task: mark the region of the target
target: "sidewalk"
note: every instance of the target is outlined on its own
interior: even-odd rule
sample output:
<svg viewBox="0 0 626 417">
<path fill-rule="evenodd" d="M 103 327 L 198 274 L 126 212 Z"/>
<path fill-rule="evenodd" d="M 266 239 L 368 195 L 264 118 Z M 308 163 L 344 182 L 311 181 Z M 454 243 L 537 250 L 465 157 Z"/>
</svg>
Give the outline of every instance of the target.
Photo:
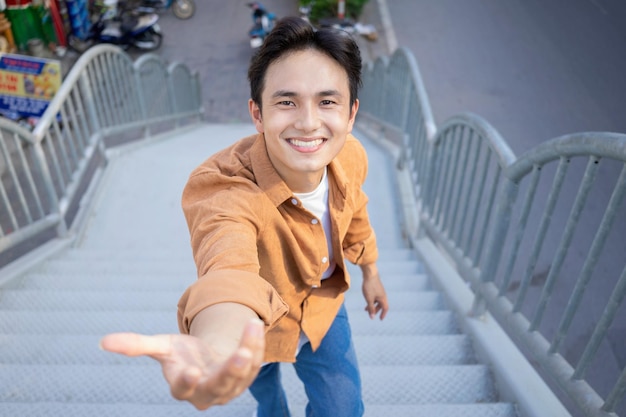
<svg viewBox="0 0 626 417">
<path fill-rule="evenodd" d="M 379 38 L 375 41 L 370 41 L 360 36 L 356 37 L 361 51 L 363 63 L 371 62 L 382 56 L 387 56 L 394 52 L 389 49 L 395 47 L 395 36 L 389 20 L 385 15 L 388 15 L 386 3 L 386 0 L 369 0 L 364 7 L 359 22 L 366 25 L 374 25 Z"/>
<path fill-rule="evenodd" d="M 389 55 L 392 51 L 388 49 L 393 46 L 395 42 L 395 35 L 389 32 L 394 30 L 390 26 L 389 20 L 384 18 L 387 13 L 386 0 L 369 0 L 364 7 L 359 22 L 365 25 L 373 25 L 379 38 L 374 41 L 367 40 L 364 36 L 354 35 L 361 50 L 363 63 L 374 61 L 379 57 Z M 61 57 L 56 57 L 61 63 L 63 79 L 82 55 L 68 47 L 66 53 Z M 136 51 L 131 50 L 127 51 L 133 60 L 134 60 L 146 52 Z M 160 50 L 153 51 L 158 55 L 162 54 Z"/>
</svg>

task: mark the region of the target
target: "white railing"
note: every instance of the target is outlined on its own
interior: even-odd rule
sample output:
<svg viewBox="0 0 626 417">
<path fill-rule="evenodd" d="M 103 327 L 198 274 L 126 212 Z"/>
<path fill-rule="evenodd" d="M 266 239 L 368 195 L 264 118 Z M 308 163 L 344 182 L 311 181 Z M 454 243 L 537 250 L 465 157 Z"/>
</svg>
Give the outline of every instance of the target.
<svg viewBox="0 0 626 417">
<path fill-rule="evenodd" d="M 419 227 L 413 227 L 411 239 L 427 236 L 452 261 L 460 276 L 470 284 L 475 298 L 472 315 L 476 317 L 488 310 L 533 363 L 537 364 L 555 389 L 563 391 L 572 414 L 588 416 L 614 416 L 626 393 L 626 366 L 606 366 L 601 348 L 612 348 L 620 356 L 626 348 L 622 328 L 626 314 L 626 273 L 623 236 L 626 229 L 626 135 L 602 132 L 574 134 L 554 139 L 519 157 L 515 156 L 503 138 L 483 119 L 473 114 L 464 114 L 453 117 L 436 129 L 428 100 L 415 59 L 408 50 L 400 48 L 389 58 L 382 58 L 366 66 L 360 112 L 371 128 L 398 145 L 398 165 L 409 172 L 415 198 L 413 209 L 419 219 Z M 584 323 L 588 331 L 580 332 L 578 323 Z"/>
<path fill-rule="evenodd" d="M 115 135 L 134 134 L 133 139 L 147 136 L 155 129 L 163 130 L 177 127 L 184 122 L 201 118 L 202 112 L 199 77 L 177 62 L 168 66 L 157 56 L 152 54 L 144 55 L 133 63 L 129 56 L 119 48 L 111 45 L 99 45 L 86 51 L 75 64 L 32 133 L 5 119 L 0 120 L 0 266 L 10 262 L 29 248 L 54 236 L 65 236 L 76 215 L 81 198 L 98 168 L 106 163 L 106 139 Z"/>
</svg>

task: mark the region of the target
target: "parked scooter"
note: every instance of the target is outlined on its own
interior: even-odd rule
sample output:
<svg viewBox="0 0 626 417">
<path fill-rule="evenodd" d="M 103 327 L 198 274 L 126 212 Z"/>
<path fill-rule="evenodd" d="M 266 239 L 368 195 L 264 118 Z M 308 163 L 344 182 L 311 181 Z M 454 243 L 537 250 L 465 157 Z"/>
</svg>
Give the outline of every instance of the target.
<svg viewBox="0 0 626 417">
<path fill-rule="evenodd" d="M 273 28 L 275 24 L 276 18 L 275 14 L 268 12 L 262 4 L 256 1 L 247 4 L 252 10 L 253 27 L 249 30 L 250 41 L 250 45 L 253 49 L 260 47 L 263 43 L 265 38 Z"/>
<path fill-rule="evenodd" d="M 157 49 L 161 46 L 163 36 L 160 28 L 157 22 L 159 18 L 157 14 L 153 13 L 144 13 L 135 9 L 126 9 L 124 7 L 116 10 L 115 14 L 111 15 L 110 11 L 100 13 L 91 27 L 87 39 L 83 41 L 75 39 L 70 39 L 70 46 L 80 52 L 82 52 L 94 44 L 99 43 L 108 43 L 116 45 L 126 50 L 132 47 L 145 51 L 152 51 Z"/>
<path fill-rule="evenodd" d="M 153 12 L 157 12 L 171 8 L 172 12 L 177 18 L 185 20 L 190 18 L 195 14 L 196 8 L 195 0 L 141 0 L 140 5 L 143 10 L 147 10 L 148 9 Z"/>
</svg>

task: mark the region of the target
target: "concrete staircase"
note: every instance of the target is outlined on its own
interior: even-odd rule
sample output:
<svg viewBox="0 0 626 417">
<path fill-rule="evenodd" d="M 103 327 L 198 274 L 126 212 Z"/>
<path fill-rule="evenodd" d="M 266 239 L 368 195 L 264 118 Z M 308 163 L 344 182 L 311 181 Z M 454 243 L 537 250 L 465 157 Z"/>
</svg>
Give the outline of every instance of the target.
<svg viewBox="0 0 626 417">
<path fill-rule="evenodd" d="M 98 350 L 98 339 L 107 332 L 130 331 L 149 334 L 177 332 L 175 306 L 183 290 L 195 279 L 195 270 L 189 249 L 187 233 L 179 203 L 180 193 L 190 171 L 206 157 L 238 138 L 253 132 L 252 125 L 204 125 L 170 139 L 116 151 L 99 187 L 75 245 L 0 287 L 0 416 L 40 417 L 103 416 L 137 417 L 186 416 L 251 416 L 256 405 L 248 392 L 226 406 L 198 412 L 192 406 L 172 399 L 157 363 L 147 358 L 127 358 Z M 447 309 L 442 295 L 433 289 L 414 253 L 405 247 L 398 219 L 393 171 L 385 152 L 363 138 L 370 158 L 370 176 L 365 188 L 370 196 L 370 211 L 381 249 L 379 267 L 390 298 L 391 311 L 385 321 L 371 320 L 363 310 L 365 305 L 359 288 L 359 269 L 350 268 L 355 286 L 345 297 L 363 377 L 366 416 L 436 416 L 517 417 L 514 404 L 501 402 L 489 368 L 476 360 L 469 337 L 461 333 L 454 313 Z M 285 365 L 283 379 L 294 417 L 302 417 L 307 399 L 291 365 Z"/>
</svg>

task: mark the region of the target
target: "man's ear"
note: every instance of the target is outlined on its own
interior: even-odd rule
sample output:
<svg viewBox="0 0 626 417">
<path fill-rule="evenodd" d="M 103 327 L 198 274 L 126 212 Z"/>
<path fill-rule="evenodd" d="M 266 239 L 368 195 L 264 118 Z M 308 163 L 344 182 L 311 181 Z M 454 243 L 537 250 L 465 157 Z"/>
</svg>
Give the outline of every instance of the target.
<svg viewBox="0 0 626 417">
<path fill-rule="evenodd" d="M 350 117 L 348 123 L 348 133 L 352 132 L 352 130 L 358 110 L 359 106 L 359 101 L 360 100 L 356 99 L 351 107 L 350 112 Z"/>
<path fill-rule="evenodd" d="M 257 103 L 250 98 L 248 103 L 249 107 L 249 112 L 252 120 L 255 125 L 256 129 L 259 133 L 264 133 L 263 123 L 262 118 L 261 109 Z"/>
</svg>

